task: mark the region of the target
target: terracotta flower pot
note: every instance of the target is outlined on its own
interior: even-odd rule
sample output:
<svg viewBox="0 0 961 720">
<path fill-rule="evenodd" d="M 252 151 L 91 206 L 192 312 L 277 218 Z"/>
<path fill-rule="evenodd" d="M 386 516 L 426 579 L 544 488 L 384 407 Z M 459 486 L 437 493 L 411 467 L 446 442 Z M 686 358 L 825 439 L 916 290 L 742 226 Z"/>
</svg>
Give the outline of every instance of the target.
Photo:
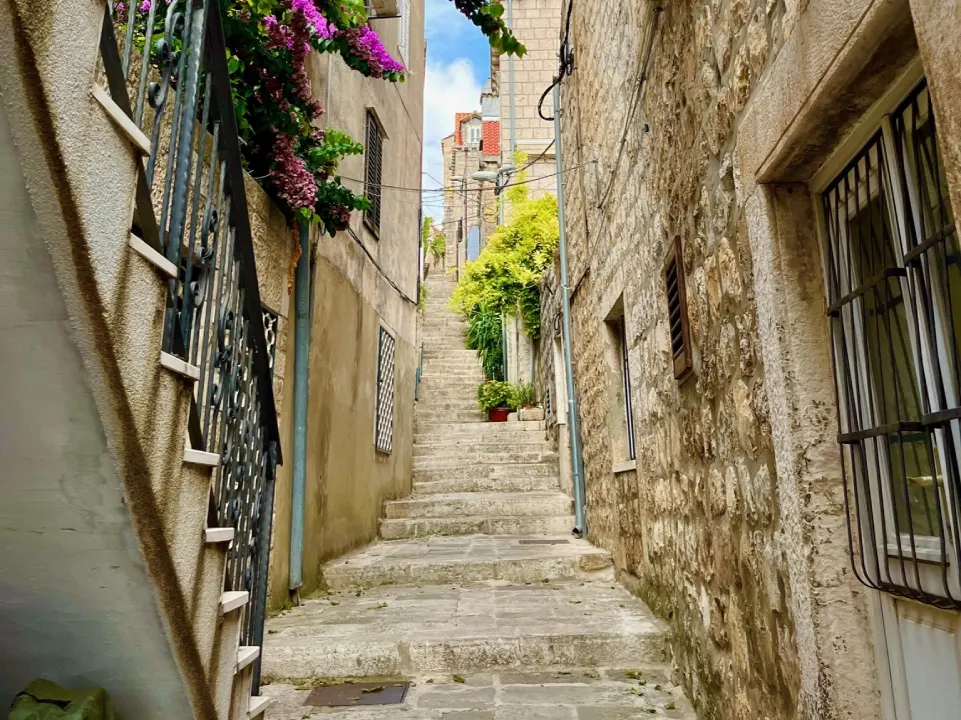
<svg viewBox="0 0 961 720">
<path fill-rule="evenodd" d="M 506 422 L 511 411 L 509 408 L 493 408 L 488 410 L 488 414 L 489 422 L 495 423 L 502 422 Z"/>
</svg>

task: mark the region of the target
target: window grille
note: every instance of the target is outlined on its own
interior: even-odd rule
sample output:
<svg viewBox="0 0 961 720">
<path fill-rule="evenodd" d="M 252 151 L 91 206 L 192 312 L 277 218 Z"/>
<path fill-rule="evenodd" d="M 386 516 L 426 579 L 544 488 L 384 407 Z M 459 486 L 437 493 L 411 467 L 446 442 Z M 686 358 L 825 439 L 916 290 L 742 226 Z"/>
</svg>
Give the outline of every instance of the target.
<svg viewBox="0 0 961 720">
<path fill-rule="evenodd" d="M 672 244 L 665 264 L 664 273 L 670 328 L 669 326 L 675 378 L 680 381 L 688 376 L 693 365 L 686 292 L 686 284 L 683 261 L 682 243 L 678 236 Z"/>
<path fill-rule="evenodd" d="M 366 151 L 365 194 L 370 203 L 370 207 L 365 212 L 365 222 L 375 233 L 379 234 L 381 215 L 383 144 L 383 135 L 380 123 L 373 111 L 368 109 L 367 115 L 366 136 Z"/>
<path fill-rule="evenodd" d="M 947 190 L 928 89 L 923 81 L 893 113 L 885 117 L 880 128 L 820 197 L 827 242 L 827 277 L 832 344 L 839 409 L 839 442 L 842 447 L 845 497 L 853 569 L 860 581 L 869 587 L 942 607 L 961 608 L 959 577 L 959 449 L 961 445 L 961 361 L 958 350 L 961 333 L 961 252 Z"/>
<path fill-rule="evenodd" d="M 394 398 L 395 338 L 382 326 L 380 330 L 378 359 L 376 409 L 375 444 L 376 449 L 385 453 L 390 453 L 392 449 Z"/>
<path fill-rule="evenodd" d="M 628 355 L 628 341 L 626 325 L 626 316 L 622 316 L 619 322 L 621 353 L 622 376 L 626 425 L 628 459 L 636 460 L 636 450 L 634 432 L 634 426 L 631 391 L 630 369 Z"/>
</svg>

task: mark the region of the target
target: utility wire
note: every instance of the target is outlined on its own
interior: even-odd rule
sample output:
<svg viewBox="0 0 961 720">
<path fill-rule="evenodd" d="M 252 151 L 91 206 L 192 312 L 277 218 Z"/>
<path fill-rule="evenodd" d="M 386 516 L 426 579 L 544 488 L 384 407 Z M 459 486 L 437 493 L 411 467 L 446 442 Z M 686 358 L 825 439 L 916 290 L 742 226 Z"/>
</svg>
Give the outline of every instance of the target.
<svg viewBox="0 0 961 720">
<path fill-rule="evenodd" d="M 659 21 L 655 23 L 664 9 L 653 0 L 649 0 L 650 7 L 647 37 L 645 41 L 646 46 L 645 53 L 634 86 L 628 112 L 626 115 L 617 155 L 607 186 L 597 203 L 596 208 L 602 209 L 611 195 L 626 147 L 627 137 L 646 84 L 651 55 Z"/>
<path fill-rule="evenodd" d="M 597 160 L 592 160 L 564 169 L 560 173 L 556 172 L 539 177 L 534 179 L 511 183 L 504 185 L 502 189 L 526 185 L 567 173 L 592 164 L 596 164 Z M 386 189 L 419 193 L 424 191 L 420 188 L 414 188 L 388 185 L 380 183 L 367 183 L 365 184 Z M 468 186 L 467 190 L 456 188 L 449 188 L 450 191 L 457 192 L 466 192 L 480 189 L 482 185 Z M 341 179 L 359 183 L 366 183 L 364 181 L 353 178 L 341 176 Z"/>
<path fill-rule="evenodd" d="M 547 97 L 565 78 L 571 74 L 574 68 L 574 54 L 570 43 L 571 21 L 573 9 L 573 0 L 569 0 L 565 26 L 565 36 L 559 50 L 559 69 L 551 84 L 543 93 L 538 103 L 538 114 L 543 121 L 553 122 L 555 118 L 546 116 L 543 111 L 543 106 Z"/>
<path fill-rule="evenodd" d="M 348 227 L 347 231 L 354 241 L 358 244 L 381 275 L 405 301 L 415 306 L 419 306 L 419 303 L 406 294 L 396 283 L 393 279 L 388 276 L 377 261 L 372 255 L 361 238 L 356 234 L 352 227 Z"/>
</svg>

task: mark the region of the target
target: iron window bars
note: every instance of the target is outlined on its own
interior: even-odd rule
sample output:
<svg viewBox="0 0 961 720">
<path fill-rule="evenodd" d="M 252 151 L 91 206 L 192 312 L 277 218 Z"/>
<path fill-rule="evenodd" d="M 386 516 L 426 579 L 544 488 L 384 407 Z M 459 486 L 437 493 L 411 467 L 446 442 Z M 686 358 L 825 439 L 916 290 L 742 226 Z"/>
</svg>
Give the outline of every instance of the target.
<svg viewBox="0 0 961 720">
<path fill-rule="evenodd" d="M 624 397 L 625 423 L 628 456 L 629 460 L 636 460 L 636 443 L 634 433 L 634 422 L 632 405 L 630 371 L 628 351 L 628 340 L 626 322 L 626 315 L 622 315 L 618 321 L 618 327 L 621 350 L 621 358 L 622 380 Z"/>
<path fill-rule="evenodd" d="M 168 4 L 152 3 L 143 11 L 137 2 L 128 3 L 122 18 L 112 16 L 112 7 L 106 7 L 100 45 L 103 68 L 112 99 L 150 139 L 152 152 L 145 166 L 138 160 L 134 232 L 179 269 L 167 282 L 163 348 L 199 370 L 188 418 L 190 447 L 221 455 L 212 482 L 209 513 L 211 524 L 236 529 L 227 556 L 224 590 L 247 590 L 252 599 L 243 609 L 240 640 L 243 645 L 262 645 L 274 476 L 281 457 L 268 348 L 259 293 L 237 130 L 227 69 L 219 0 L 174 0 Z M 116 28 L 124 39 L 118 45 Z M 255 694 L 259 666 L 255 670 Z"/>
<path fill-rule="evenodd" d="M 396 343 L 395 339 L 385 328 L 381 327 L 379 337 L 376 401 L 375 448 L 379 451 L 385 453 L 392 453 L 393 424 L 395 391 L 394 386 L 395 360 L 395 351 Z"/>
<path fill-rule="evenodd" d="M 928 88 L 923 81 L 893 113 L 885 117 L 878 131 L 820 197 L 827 239 L 827 277 L 832 344 L 839 411 L 839 440 L 843 456 L 843 482 L 852 565 L 859 580 L 869 587 L 940 607 L 961 608 L 959 537 L 959 451 L 961 443 L 961 253 L 949 200 Z"/>
<path fill-rule="evenodd" d="M 365 175 L 366 185 L 365 192 L 370 204 L 364 215 L 365 222 L 375 233 L 379 235 L 381 216 L 382 180 L 383 146 L 383 135 L 380 123 L 374 112 L 369 109 L 366 116 L 366 160 Z"/>
</svg>

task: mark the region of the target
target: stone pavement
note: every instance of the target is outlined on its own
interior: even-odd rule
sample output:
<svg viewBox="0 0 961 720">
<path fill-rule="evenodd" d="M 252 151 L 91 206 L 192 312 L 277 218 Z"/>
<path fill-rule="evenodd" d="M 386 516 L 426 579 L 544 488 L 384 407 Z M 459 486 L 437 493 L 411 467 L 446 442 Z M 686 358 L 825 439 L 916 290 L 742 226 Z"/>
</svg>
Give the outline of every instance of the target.
<svg viewBox="0 0 961 720">
<path fill-rule="evenodd" d="M 280 720 L 328 716 L 347 719 L 464 720 L 612 720 L 695 717 L 683 693 L 668 680 L 666 627 L 640 602 L 614 581 L 609 554 L 571 536 L 571 499 L 559 490 L 557 457 L 540 422 L 489 424 L 476 407 L 476 388 L 483 378 L 475 353 L 463 350 L 463 326 L 445 306 L 454 284 L 445 277 L 430 281 L 425 324 L 425 372 L 416 412 L 413 496 L 386 503 L 380 529 L 382 541 L 331 562 L 324 569 L 327 592 L 269 621 L 263 656 L 264 692 L 276 700 L 269 717 Z M 324 709 L 303 705 L 312 687 L 351 680 L 389 679 L 408 679 L 414 683 L 402 705 Z"/>
</svg>

